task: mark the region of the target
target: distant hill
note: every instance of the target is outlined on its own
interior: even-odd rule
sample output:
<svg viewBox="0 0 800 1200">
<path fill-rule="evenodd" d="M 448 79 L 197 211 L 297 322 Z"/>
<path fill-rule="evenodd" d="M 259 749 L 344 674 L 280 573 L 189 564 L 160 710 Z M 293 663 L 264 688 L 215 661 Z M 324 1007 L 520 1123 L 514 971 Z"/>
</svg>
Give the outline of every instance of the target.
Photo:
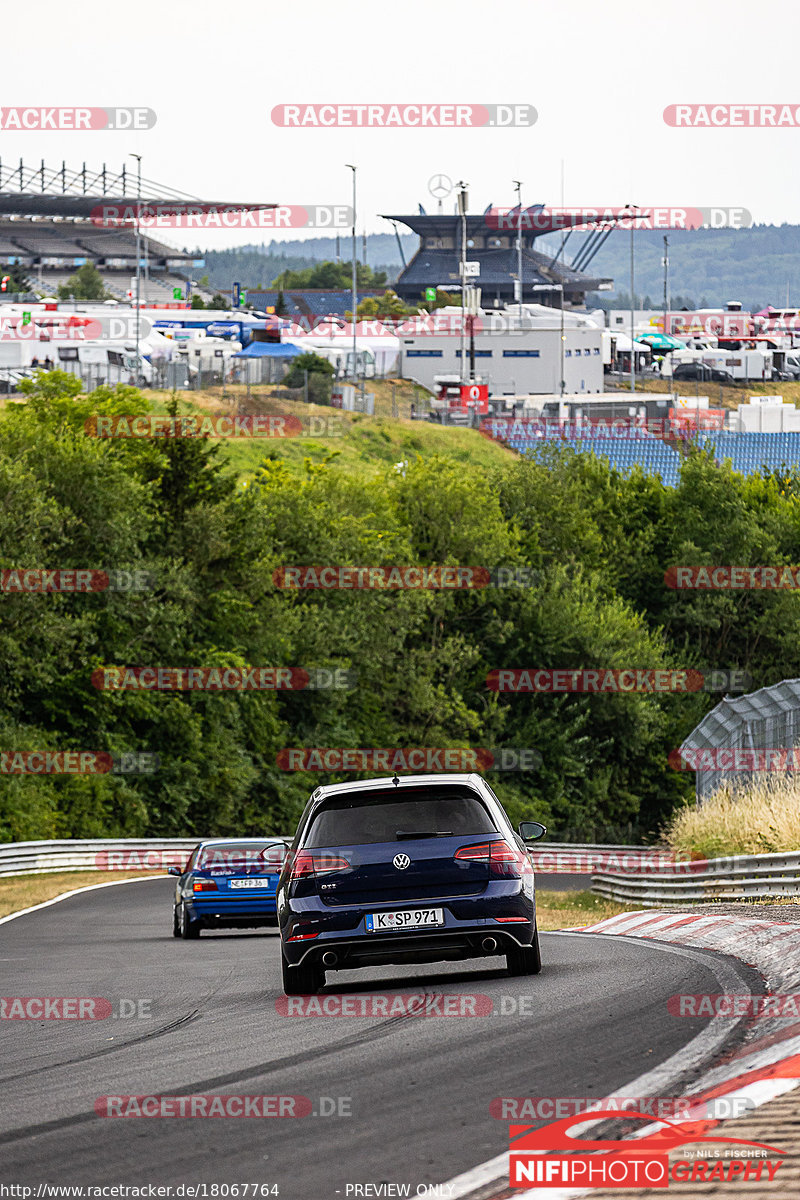
<svg viewBox="0 0 800 1200">
<path fill-rule="evenodd" d="M 788 286 L 789 305 L 800 306 L 800 225 L 761 225 L 741 230 L 669 231 L 670 294 L 691 298 L 696 305 L 719 306 L 730 300 L 740 300 L 746 310 L 756 311 L 768 305 L 785 306 Z M 336 239 L 319 237 L 305 241 L 285 241 L 221 251 L 200 251 L 206 260 L 210 284 L 216 288 L 228 288 L 234 279 L 251 288 L 269 285 L 284 269 L 299 269 L 336 256 Z M 660 307 L 663 290 L 663 233 L 645 230 L 635 232 L 635 286 L 641 307 Z M 591 263 L 591 273 L 615 279 L 616 292 L 599 294 L 596 298 L 614 304 L 629 295 L 630 259 L 630 238 L 626 230 L 612 233 Z M 391 233 L 367 237 L 367 261 L 372 268 L 386 270 L 390 279 L 396 278 L 402 265 L 396 239 Z M 567 246 L 566 262 L 571 263 L 588 234 L 573 234 Z M 406 261 L 416 252 L 418 238 L 411 234 L 400 237 Z M 546 237 L 537 241 L 537 248 L 557 251 L 559 238 Z M 344 235 L 340 241 L 340 257 L 346 261 L 350 255 L 350 239 Z M 358 239 L 358 256 L 362 258 L 362 239 Z"/>
<path fill-rule="evenodd" d="M 297 270 L 312 266 L 317 262 L 336 259 L 336 239 L 328 236 L 301 241 L 275 241 L 259 246 L 253 245 L 227 250 L 201 250 L 197 253 L 204 258 L 211 288 L 228 289 L 235 280 L 252 289 L 266 289 L 285 270 Z M 384 270 L 390 280 L 394 280 L 403 266 L 394 235 L 372 235 L 367 237 L 367 263 L 374 270 Z M 416 250 L 419 241 L 415 234 L 400 237 L 407 262 Z M 351 238 L 343 236 L 340 240 L 340 257 L 342 261 L 351 261 Z M 360 262 L 363 258 L 362 241 L 360 236 L 357 241 L 357 255 Z"/>
</svg>

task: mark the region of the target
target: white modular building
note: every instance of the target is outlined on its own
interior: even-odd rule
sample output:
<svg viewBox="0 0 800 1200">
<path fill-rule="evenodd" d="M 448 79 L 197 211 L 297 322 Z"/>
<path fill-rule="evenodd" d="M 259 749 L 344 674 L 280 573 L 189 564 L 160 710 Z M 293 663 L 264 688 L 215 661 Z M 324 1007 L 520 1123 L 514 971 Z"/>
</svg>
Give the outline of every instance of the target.
<svg viewBox="0 0 800 1200">
<path fill-rule="evenodd" d="M 488 384 L 490 396 L 560 393 L 562 389 L 568 393 L 590 394 L 603 392 L 603 329 L 586 315 L 568 310 L 562 311 L 546 306 L 531 304 L 495 310 L 477 310 L 474 320 L 475 378 Z M 397 328 L 399 343 L 399 374 L 435 391 L 435 376 L 461 374 L 463 360 L 469 377 L 469 338 L 465 330 L 462 338 L 461 308 L 441 309 L 409 319 Z"/>
</svg>

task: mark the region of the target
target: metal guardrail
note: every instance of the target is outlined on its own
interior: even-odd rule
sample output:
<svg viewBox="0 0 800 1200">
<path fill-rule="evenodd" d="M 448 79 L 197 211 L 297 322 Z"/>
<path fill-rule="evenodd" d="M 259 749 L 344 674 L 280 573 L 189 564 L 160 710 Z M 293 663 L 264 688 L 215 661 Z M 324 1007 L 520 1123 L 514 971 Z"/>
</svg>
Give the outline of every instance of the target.
<svg viewBox="0 0 800 1200">
<path fill-rule="evenodd" d="M 642 907 L 662 907 L 669 904 L 710 903 L 721 899 L 742 900 L 764 897 L 792 897 L 800 895 L 800 851 L 747 856 L 743 855 L 684 863 L 674 872 L 660 871 L 656 874 L 621 874 L 614 872 L 592 873 L 592 892 L 621 903 L 635 902 Z"/>
<path fill-rule="evenodd" d="M 190 838 L 72 839 L 15 843 L 0 843 L 0 876 L 68 871 L 143 869 L 163 870 L 172 865 L 182 865 L 202 837 Z M 567 873 L 590 874 L 598 859 L 613 855 L 650 856 L 654 851 L 647 847 L 577 844 L 548 842 L 531 846 L 532 861 L 540 870 Z M 291 842 L 291 835 L 277 835 Z"/>
<path fill-rule="evenodd" d="M 196 837 L 169 839 L 101 839 L 46 841 L 0 844 L 0 877 L 12 875 L 99 870 L 149 868 L 160 871 L 171 865 L 182 865 L 200 839 Z"/>
</svg>

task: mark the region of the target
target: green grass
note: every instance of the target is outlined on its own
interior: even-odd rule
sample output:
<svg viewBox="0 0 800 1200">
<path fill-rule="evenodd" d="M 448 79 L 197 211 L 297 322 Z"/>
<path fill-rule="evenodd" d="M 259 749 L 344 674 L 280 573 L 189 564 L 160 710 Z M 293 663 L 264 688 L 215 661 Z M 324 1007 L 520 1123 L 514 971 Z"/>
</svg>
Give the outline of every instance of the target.
<svg viewBox="0 0 800 1200">
<path fill-rule="evenodd" d="M 636 908 L 635 904 L 623 905 L 593 894 L 589 891 L 541 891 L 537 889 L 536 895 L 537 925 L 543 931 L 548 931 L 579 926 L 593 925 L 603 919 Z"/>
<path fill-rule="evenodd" d="M 331 468 L 366 478 L 383 475 L 397 463 L 440 455 L 465 464 L 488 467 L 510 461 L 516 454 L 472 429 L 410 420 L 408 416 L 393 417 L 390 381 L 370 381 L 369 387 L 376 395 L 375 416 L 343 412 L 327 407 L 278 398 L 273 387 L 252 387 L 249 402 L 245 387 L 227 388 L 225 398 L 220 387 L 201 392 L 181 393 L 181 411 L 200 414 L 212 412 L 230 415 L 237 411 L 297 415 L 304 423 L 315 422 L 308 436 L 277 439 L 221 439 L 225 456 L 242 480 L 253 476 L 265 458 L 281 459 L 293 473 L 304 474 L 306 459 L 317 465 L 329 460 Z M 413 384 L 397 380 L 394 393 L 399 413 L 407 413 L 414 396 Z M 166 412 L 169 392 L 145 392 L 154 412 Z"/>
</svg>

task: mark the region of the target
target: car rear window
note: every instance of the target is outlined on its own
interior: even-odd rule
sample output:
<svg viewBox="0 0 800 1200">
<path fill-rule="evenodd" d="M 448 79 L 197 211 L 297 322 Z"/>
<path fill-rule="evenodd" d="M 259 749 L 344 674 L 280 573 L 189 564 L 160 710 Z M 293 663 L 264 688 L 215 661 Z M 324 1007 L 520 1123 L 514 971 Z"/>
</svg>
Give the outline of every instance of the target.
<svg viewBox="0 0 800 1200">
<path fill-rule="evenodd" d="M 224 873 L 256 868 L 279 870 L 285 858 L 286 848 L 284 844 L 265 840 L 263 843 L 253 842 L 229 843 L 206 846 L 202 848 L 197 864 L 198 869 L 217 871 Z"/>
<path fill-rule="evenodd" d="M 314 817 L 303 843 L 309 847 L 368 844 L 397 841 L 402 835 L 422 837 L 445 834 L 470 836 L 497 832 L 491 817 L 479 798 L 472 792 L 433 788 L 402 794 L 392 791 L 344 794 L 332 797 Z"/>
</svg>

